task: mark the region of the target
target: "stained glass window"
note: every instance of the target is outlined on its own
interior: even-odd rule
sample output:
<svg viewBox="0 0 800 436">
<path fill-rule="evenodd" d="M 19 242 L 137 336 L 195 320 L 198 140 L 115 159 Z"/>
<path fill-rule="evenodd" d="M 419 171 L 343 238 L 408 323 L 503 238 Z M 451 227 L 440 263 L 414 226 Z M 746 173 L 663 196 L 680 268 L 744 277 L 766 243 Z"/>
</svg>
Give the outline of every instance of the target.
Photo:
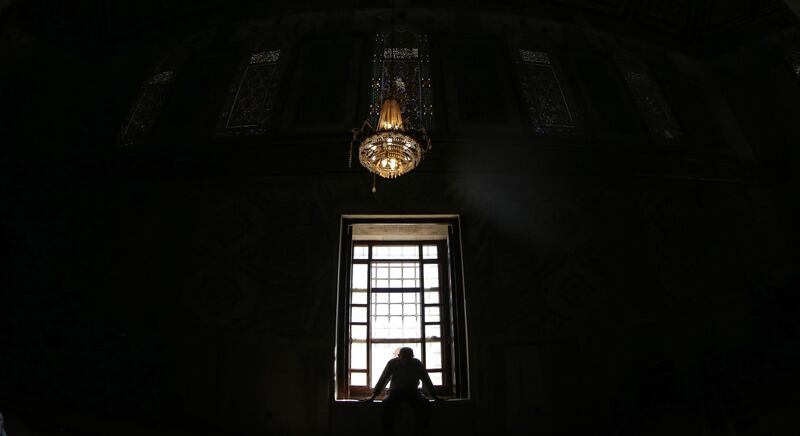
<svg viewBox="0 0 800 436">
<path fill-rule="evenodd" d="M 429 47 L 427 35 L 396 31 L 388 35 L 378 34 L 375 39 L 372 68 L 370 102 L 370 122 L 374 127 L 377 123 L 381 104 L 393 84 L 399 95 L 399 102 L 406 122 L 416 129 L 431 129 L 433 114 Z"/>
<path fill-rule="evenodd" d="M 535 131 L 540 134 L 545 134 L 557 132 L 569 132 L 574 130 L 576 126 L 576 115 L 573 110 L 574 106 L 571 102 L 571 94 L 568 87 L 559 79 L 557 70 L 549 53 L 537 50 L 518 49 L 518 67 L 523 95 L 529 114 L 529 119 Z"/>
<path fill-rule="evenodd" d="M 144 142 L 151 132 L 166 101 L 175 78 L 175 72 L 171 70 L 164 70 L 156 73 L 149 78 L 141 88 L 136 101 L 130 109 L 127 117 L 120 131 L 119 142 L 124 147 L 130 147 Z"/>
<path fill-rule="evenodd" d="M 643 116 L 651 137 L 655 143 L 666 145 L 675 144 L 682 142 L 683 132 L 674 115 L 672 109 L 659 85 L 653 77 L 649 69 L 644 63 L 629 57 L 618 57 L 616 61 L 620 69 L 637 105 Z"/>
<path fill-rule="evenodd" d="M 273 48 L 271 49 L 258 49 L 250 54 L 247 60 L 238 72 L 226 100 L 225 109 L 221 114 L 218 130 L 219 135 L 252 135 L 261 134 L 267 131 L 273 115 L 276 96 L 280 80 L 283 62 L 281 49 Z"/>
</svg>

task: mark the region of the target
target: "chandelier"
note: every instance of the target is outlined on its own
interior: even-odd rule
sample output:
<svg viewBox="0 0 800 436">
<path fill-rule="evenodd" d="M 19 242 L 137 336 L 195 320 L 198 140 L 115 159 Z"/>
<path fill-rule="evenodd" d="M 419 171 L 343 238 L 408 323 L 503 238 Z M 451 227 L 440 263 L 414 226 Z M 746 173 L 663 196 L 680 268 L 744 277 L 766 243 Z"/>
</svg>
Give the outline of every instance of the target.
<svg viewBox="0 0 800 436">
<path fill-rule="evenodd" d="M 350 146 L 349 162 L 352 167 L 353 148 L 358 143 L 358 156 L 360 164 L 375 175 L 388 179 L 393 179 L 409 172 L 419 165 L 425 154 L 432 148 L 430 140 L 424 127 L 416 129 L 404 120 L 399 98 L 395 97 L 398 93 L 393 83 L 387 97 L 381 103 L 377 126 L 372 127 L 367 119 L 359 129 L 353 129 L 353 136 Z M 375 192 L 374 179 L 372 192 Z"/>
<path fill-rule="evenodd" d="M 420 162 L 425 154 L 431 147 L 430 141 L 424 129 L 417 133 L 405 128 L 399 102 L 393 98 L 386 98 L 381 106 L 377 129 L 373 129 L 366 121 L 360 129 L 355 130 L 351 147 L 359 141 L 358 155 L 360 164 L 371 172 L 384 178 L 391 179 L 398 177 L 414 169 Z"/>
</svg>

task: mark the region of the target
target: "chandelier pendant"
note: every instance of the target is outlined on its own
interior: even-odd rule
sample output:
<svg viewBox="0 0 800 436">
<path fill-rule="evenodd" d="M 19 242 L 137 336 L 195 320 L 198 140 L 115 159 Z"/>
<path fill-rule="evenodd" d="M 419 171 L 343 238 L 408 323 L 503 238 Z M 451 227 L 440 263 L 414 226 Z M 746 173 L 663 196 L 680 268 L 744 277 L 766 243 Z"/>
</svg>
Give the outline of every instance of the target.
<svg viewBox="0 0 800 436">
<path fill-rule="evenodd" d="M 353 129 L 353 138 L 350 145 L 350 162 L 352 166 L 352 158 L 353 146 L 358 143 L 358 154 L 361 165 L 374 174 L 387 179 L 393 179 L 407 173 L 417 167 L 426 153 L 432 148 L 431 143 L 424 128 L 417 131 L 412 129 L 404 122 L 399 102 L 393 98 L 387 98 L 382 103 L 377 127 L 373 128 L 366 120 L 360 129 Z"/>
</svg>

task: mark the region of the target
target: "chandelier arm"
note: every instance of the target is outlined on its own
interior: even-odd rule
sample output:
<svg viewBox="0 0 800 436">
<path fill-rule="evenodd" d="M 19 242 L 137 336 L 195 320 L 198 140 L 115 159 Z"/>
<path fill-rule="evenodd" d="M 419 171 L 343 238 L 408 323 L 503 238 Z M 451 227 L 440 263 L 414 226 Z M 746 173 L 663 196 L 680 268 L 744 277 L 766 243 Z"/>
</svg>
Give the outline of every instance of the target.
<svg viewBox="0 0 800 436">
<path fill-rule="evenodd" d="M 352 168 L 352 163 L 353 149 L 354 143 L 359 142 L 360 135 L 363 135 L 364 131 L 368 129 L 372 130 L 373 129 L 371 125 L 367 119 L 362 123 L 361 127 L 357 128 L 351 129 L 353 135 L 350 144 L 348 158 L 348 168 Z"/>
</svg>

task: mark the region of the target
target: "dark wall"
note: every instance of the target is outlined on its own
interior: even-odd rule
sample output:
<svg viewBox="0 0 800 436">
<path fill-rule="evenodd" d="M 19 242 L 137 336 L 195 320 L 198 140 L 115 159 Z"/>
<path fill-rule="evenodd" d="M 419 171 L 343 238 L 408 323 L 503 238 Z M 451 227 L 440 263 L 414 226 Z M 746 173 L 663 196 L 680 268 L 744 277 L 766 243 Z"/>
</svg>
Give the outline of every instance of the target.
<svg viewBox="0 0 800 436">
<path fill-rule="evenodd" d="M 674 150 L 652 145 L 633 101 L 608 55 L 614 47 L 600 46 L 580 30 L 541 23 L 569 36 L 551 36 L 586 123 L 578 134 L 564 138 L 535 136 L 527 127 L 508 40 L 501 17 L 465 34 L 440 11 L 432 40 L 437 111 L 433 151 L 416 171 L 369 191 L 371 178 L 362 168 L 346 168 L 348 131 L 333 127 L 359 124 L 364 115 L 369 25 L 301 15 L 291 24 L 294 52 L 278 109 L 287 108 L 265 136 L 228 139 L 213 136 L 219 108 L 237 60 L 259 32 L 234 22 L 178 43 L 186 62 L 149 142 L 122 151 L 116 143 L 117 130 L 163 39 L 109 43 L 104 53 L 50 50 L 26 55 L 6 76 L 21 80 L 12 90 L 15 124 L 3 130 L 2 228 L 3 291 L 0 295 L 0 409 L 7 417 L 9 434 L 354 434 L 375 432 L 380 405 L 333 402 L 334 337 L 340 215 L 353 213 L 398 214 L 455 213 L 461 215 L 472 399 L 437 405 L 434 427 L 469 434 L 795 434 L 797 405 L 797 284 L 793 190 L 781 181 L 765 182 L 760 175 L 774 170 L 789 176 L 798 160 L 750 159 L 736 148 L 743 143 L 766 149 L 792 133 L 791 111 L 768 113 L 779 125 L 768 134 L 753 119 L 753 100 L 770 103 L 782 98 L 778 89 L 756 93 L 755 74 L 738 76 L 722 92 L 733 123 L 701 106 L 720 94 L 701 73 L 686 83 L 687 65 L 667 51 L 632 42 L 620 43 L 660 62 L 655 69 L 690 139 Z M 342 77 L 354 81 L 355 95 L 335 86 Z M 488 51 L 487 64 L 473 65 L 468 55 Z M 334 39 L 311 31 L 330 21 Z M 327 44 L 337 48 L 311 62 L 313 52 Z M 323 76 L 304 86 L 315 66 Z"/>
</svg>

